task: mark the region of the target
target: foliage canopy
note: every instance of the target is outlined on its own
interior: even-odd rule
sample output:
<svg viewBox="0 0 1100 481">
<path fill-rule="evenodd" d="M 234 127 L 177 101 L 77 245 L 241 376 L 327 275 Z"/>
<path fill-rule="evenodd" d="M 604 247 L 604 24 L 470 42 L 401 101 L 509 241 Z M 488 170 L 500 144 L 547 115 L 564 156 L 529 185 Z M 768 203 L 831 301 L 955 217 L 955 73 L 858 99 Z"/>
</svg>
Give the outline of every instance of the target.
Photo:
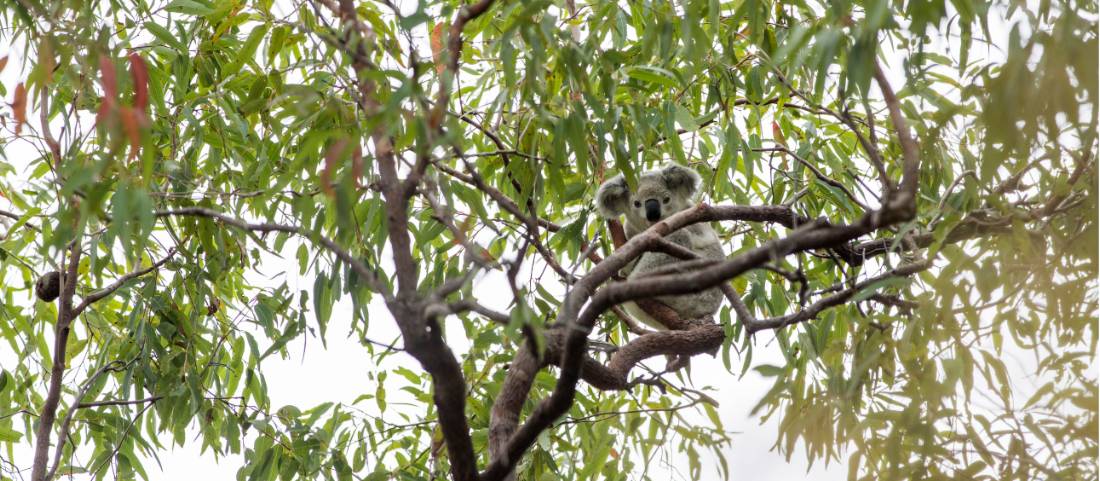
<svg viewBox="0 0 1100 481">
<path fill-rule="evenodd" d="M 687 458 L 686 475 L 731 474 L 723 459 L 731 447 L 712 398 L 690 386 L 685 373 L 647 373 L 637 362 L 663 354 L 698 355 L 715 346 L 729 371 L 707 381 L 731 383 L 750 369 L 775 379 L 772 390 L 758 393 L 757 413 L 780 418 L 777 450 L 847 464 L 854 479 L 1097 479 L 1096 288 L 1097 4 L 1089 1 L 1025 4 L 960 0 L 774 2 L 754 0 L 457 2 L 172 0 L 91 2 L 6 1 L 0 31 L 21 55 L 4 73 L 18 72 L 18 85 L 7 88 L 0 184 L 0 441 L 12 460 L 0 455 L 3 480 L 33 466 L 32 481 L 69 474 L 112 479 L 149 478 L 147 458 L 173 444 L 198 443 L 213 456 L 245 452 L 239 479 L 502 479 L 517 461 L 521 479 L 642 479 L 656 452 L 672 448 Z M 624 261 L 660 245 L 659 232 L 620 246 L 590 204 L 598 183 L 616 172 L 633 177 L 668 160 L 702 173 L 707 203 L 682 221 L 713 221 L 731 257 L 698 275 L 631 285 L 611 278 Z M 327 329 L 337 299 L 351 299 L 352 333 L 374 361 L 410 355 L 420 366 L 380 371 L 358 405 L 278 406 L 269 402 L 264 361 L 309 337 L 344 336 Z M 640 333 L 611 304 L 676 289 L 703 289 L 719 282 L 741 294 L 747 313 L 726 305 L 709 327 Z M 310 291 L 256 285 L 254 267 L 287 253 L 316 281 Z M 63 272 L 58 302 L 34 301 L 35 282 L 49 271 Z M 760 337 L 773 330 L 784 364 L 753 363 Z M 505 279 L 506 313 L 485 306 L 503 294 L 473 287 L 486 274 Z M 419 406 L 394 418 L 386 413 L 385 389 L 401 391 Z M 587 351 L 582 330 L 591 327 L 591 337 L 620 347 L 616 352 Z M 374 337 L 383 323 L 402 332 L 395 347 Z M 608 379 L 599 366 L 638 356 Z M 699 463 L 705 449 L 718 455 L 718 467 Z M 689 422 L 688 410 L 702 412 L 712 424 Z M 1023 374 L 1004 359 L 1028 358 Z M 642 351 L 646 339 L 670 341 Z"/>
</svg>

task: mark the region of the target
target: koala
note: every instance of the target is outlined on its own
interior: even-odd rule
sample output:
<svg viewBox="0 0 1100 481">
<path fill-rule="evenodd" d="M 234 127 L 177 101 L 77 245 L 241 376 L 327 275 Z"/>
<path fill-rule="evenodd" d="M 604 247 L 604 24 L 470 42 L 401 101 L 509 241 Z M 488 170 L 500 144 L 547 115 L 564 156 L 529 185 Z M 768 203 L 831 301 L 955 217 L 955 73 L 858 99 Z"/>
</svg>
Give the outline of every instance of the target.
<svg viewBox="0 0 1100 481">
<path fill-rule="evenodd" d="M 701 185 L 701 178 L 694 170 L 682 165 L 671 163 L 662 168 L 642 173 L 638 179 L 636 192 L 631 192 L 622 174 L 607 180 L 598 188 L 596 196 L 596 209 L 603 218 L 614 219 L 623 215 L 625 232 L 628 238 L 634 237 L 653 224 L 694 205 L 694 197 Z M 656 299 L 670 307 L 683 319 L 697 319 L 711 316 L 717 312 L 722 302 L 723 294 L 719 288 L 712 288 L 697 293 L 672 296 L 663 296 Z M 668 235 L 666 239 L 676 244 L 687 248 L 703 258 L 721 259 L 725 257 L 718 235 L 708 223 L 697 223 L 678 230 Z M 665 253 L 647 252 L 625 269 L 629 279 L 682 261 Z M 624 308 L 637 319 L 659 330 L 667 329 L 633 303 L 624 303 Z"/>
</svg>

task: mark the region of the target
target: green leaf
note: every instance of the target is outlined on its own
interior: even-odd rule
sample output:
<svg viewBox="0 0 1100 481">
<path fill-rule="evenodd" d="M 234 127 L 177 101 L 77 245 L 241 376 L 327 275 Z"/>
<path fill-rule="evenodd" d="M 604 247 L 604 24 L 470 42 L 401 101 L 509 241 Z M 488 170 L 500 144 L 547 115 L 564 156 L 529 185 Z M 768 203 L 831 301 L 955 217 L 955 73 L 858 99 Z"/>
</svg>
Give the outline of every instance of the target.
<svg viewBox="0 0 1100 481">
<path fill-rule="evenodd" d="M 178 52 L 184 52 L 187 50 L 185 45 L 179 38 L 174 35 L 166 28 L 154 22 L 147 22 L 142 25 L 147 29 L 159 40 Z"/>
<path fill-rule="evenodd" d="M 786 373 L 786 369 L 782 367 L 778 366 L 763 364 L 764 365 L 759 365 L 753 368 L 764 377 L 778 377 L 783 375 Z"/>
<path fill-rule="evenodd" d="M 901 289 L 908 285 L 912 281 L 908 278 L 904 277 L 890 277 L 872 283 L 861 289 L 851 298 L 850 302 L 860 302 L 866 300 L 881 290 L 894 288 Z"/>
<path fill-rule="evenodd" d="M 261 41 L 267 33 L 269 28 L 269 24 L 262 24 L 251 31 L 247 38 L 238 51 L 236 56 L 234 62 L 227 67 L 225 73 L 226 76 L 232 75 L 238 72 L 244 64 L 254 60 L 256 50 Z"/>
<path fill-rule="evenodd" d="M 17 442 L 22 438 L 22 434 L 14 430 L 9 427 L 4 426 L 0 423 L 0 442 L 11 443 Z"/>
<path fill-rule="evenodd" d="M 673 88 L 678 87 L 680 83 L 672 72 L 658 67 L 648 66 L 634 66 L 626 69 L 626 74 L 631 78 L 665 87 Z"/>
<path fill-rule="evenodd" d="M 214 9 L 205 4 L 195 0 L 173 0 L 164 8 L 169 12 L 191 14 L 189 15 L 204 16 L 214 13 Z"/>
</svg>

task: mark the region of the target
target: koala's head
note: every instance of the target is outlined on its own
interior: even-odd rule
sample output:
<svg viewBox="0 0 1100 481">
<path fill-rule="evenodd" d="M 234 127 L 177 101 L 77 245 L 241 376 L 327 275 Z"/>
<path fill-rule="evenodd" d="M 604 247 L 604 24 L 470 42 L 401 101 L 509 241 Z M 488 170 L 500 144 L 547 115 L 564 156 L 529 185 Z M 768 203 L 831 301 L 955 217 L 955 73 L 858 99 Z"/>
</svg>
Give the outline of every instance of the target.
<svg viewBox="0 0 1100 481">
<path fill-rule="evenodd" d="M 639 175 L 636 192 L 631 192 L 623 176 L 619 175 L 604 182 L 597 191 L 596 204 L 599 213 L 606 218 L 616 218 L 620 215 L 624 215 L 628 226 L 635 228 L 639 231 L 673 214 L 691 207 L 701 181 L 700 177 L 693 169 L 674 163 L 659 169 L 645 172 Z"/>
</svg>

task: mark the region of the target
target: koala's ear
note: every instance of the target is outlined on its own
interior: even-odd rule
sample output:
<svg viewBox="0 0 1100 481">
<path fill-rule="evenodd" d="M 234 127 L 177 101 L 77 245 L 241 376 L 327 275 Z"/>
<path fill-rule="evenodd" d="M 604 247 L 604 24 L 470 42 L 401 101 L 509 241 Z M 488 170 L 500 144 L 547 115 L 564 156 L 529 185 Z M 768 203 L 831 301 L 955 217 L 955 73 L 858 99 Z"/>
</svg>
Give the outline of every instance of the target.
<svg viewBox="0 0 1100 481">
<path fill-rule="evenodd" d="M 690 168 L 676 163 L 670 163 L 661 170 L 662 177 L 669 190 L 676 194 L 689 198 L 693 196 L 697 191 L 701 182 L 701 178 L 697 172 Z"/>
<path fill-rule="evenodd" d="M 596 196 L 596 205 L 598 213 L 605 218 L 612 219 L 617 217 L 625 212 L 628 206 L 629 189 L 625 179 L 622 175 L 618 175 L 604 182 L 598 189 Z"/>
</svg>

